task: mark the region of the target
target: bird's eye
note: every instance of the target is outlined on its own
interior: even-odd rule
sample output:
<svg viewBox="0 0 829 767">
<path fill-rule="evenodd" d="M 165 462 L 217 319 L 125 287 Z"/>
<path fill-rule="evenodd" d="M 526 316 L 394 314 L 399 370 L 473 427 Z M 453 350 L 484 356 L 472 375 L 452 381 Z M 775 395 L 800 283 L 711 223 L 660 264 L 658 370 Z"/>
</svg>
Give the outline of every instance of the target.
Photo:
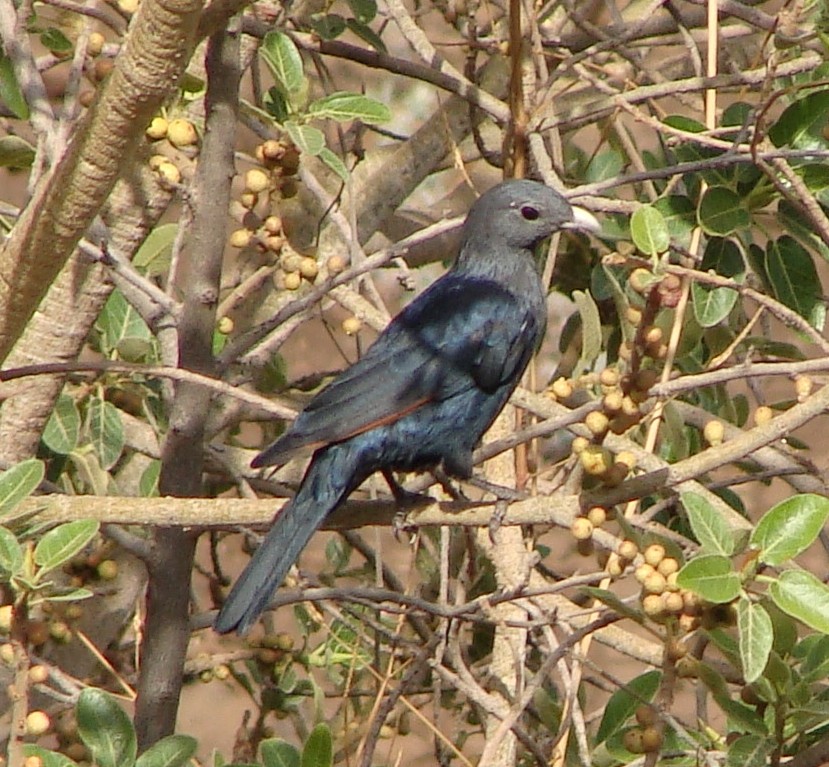
<svg viewBox="0 0 829 767">
<path fill-rule="evenodd" d="M 539 211 L 535 208 L 526 204 L 525 206 L 522 206 L 520 212 L 524 219 L 531 221 L 538 219 L 539 215 Z"/>
</svg>

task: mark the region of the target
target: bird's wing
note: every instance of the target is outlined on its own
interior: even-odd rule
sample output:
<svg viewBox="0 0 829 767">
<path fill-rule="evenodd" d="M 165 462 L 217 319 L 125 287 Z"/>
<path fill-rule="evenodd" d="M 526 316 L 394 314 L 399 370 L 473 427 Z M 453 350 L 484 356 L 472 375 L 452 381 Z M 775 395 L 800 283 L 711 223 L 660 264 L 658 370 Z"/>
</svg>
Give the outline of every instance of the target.
<svg viewBox="0 0 829 767">
<path fill-rule="evenodd" d="M 519 303 L 515 295 L 493 282 L 450 274 L 435 283 L 398 315 L 362 358 L 340 374 L 312 400 L 284 435 L 255 459 L 254 467 L 283 463 L 296 449 L 308 446 L 316 447 L 340 441 L 378 426 L 393 422 L 427 403 L 446 399 L 474 387 L 492 393 L 523 369 L 534 351 L 539 330 L 531 313 Z"/>
</svg>

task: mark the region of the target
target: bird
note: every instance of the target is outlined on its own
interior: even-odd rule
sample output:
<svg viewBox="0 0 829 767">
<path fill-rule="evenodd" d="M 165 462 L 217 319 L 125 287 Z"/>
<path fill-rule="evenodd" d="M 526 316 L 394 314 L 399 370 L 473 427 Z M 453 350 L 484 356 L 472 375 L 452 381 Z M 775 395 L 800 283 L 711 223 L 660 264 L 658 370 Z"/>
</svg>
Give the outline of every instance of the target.
<svg viewBox="0 0 829 767">
<path fill-rule="evenodd" d="M 392 481 L 394 472 L 440 469 L 452 478 L 469 479 L 473 469 L 473 450 L 503 408 L 541 342 L 547 323 L 546 298 L 535 257 L 537 246 L 555 232 L 570 229 L 598 231 L 598 221 L 587 211 L 570 205 L 558 191 L 538 181 L 512 179 L 497 184 L 474 201 L 463 224 L 459 249 L 452 267 L 406 306 L 389 324 L 361 358 L 338 375 L 316 395 L 281 436 L 252 460 L 252 468 L 282 465 L 300 451 L 313 449 L 313 455 L 295 496 L 275 516 L 271 528 L 227 596 L 213 624 L 216 632 L 246 634 L 267 606 L 289 570 L 324 519 L 373 473 L 380 471 Z"/>
</svg>

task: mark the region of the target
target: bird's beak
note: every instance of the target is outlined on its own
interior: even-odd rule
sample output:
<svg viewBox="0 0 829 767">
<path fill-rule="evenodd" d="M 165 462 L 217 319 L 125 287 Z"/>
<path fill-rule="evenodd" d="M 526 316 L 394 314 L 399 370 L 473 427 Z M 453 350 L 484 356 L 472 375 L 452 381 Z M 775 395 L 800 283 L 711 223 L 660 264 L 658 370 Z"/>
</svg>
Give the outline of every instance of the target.
<svg viewBox="0 0 829 767">
<path fill-rule="evenodd" d="M 564 228 L 585 231 L 595 234 L 599 234 L 601 230 L 601 226 L 598 220 L 588 211 L 582 208 L 576 206 L 572 206 L 572 210 L 574 218 L 572 222 L 567 223 Z"/>
</svg>

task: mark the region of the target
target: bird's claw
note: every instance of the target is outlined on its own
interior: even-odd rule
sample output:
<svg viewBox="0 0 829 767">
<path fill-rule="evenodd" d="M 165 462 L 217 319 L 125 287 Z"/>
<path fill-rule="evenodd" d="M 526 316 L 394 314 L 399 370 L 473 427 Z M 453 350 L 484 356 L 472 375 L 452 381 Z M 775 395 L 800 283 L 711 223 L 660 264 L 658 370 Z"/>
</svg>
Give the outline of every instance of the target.
<svg viewBox="0 0 829 767">
<path fill-rule="evenodd" d="M 508 506 L 507 500 L 500 499 L 496 502 L 494 512 L 489 521 L 488 530 L 490 541 L 494 546 L 497 543 L 495 539 L 497 533 L 501 527 L 507 512 Z"/>
</svg>

